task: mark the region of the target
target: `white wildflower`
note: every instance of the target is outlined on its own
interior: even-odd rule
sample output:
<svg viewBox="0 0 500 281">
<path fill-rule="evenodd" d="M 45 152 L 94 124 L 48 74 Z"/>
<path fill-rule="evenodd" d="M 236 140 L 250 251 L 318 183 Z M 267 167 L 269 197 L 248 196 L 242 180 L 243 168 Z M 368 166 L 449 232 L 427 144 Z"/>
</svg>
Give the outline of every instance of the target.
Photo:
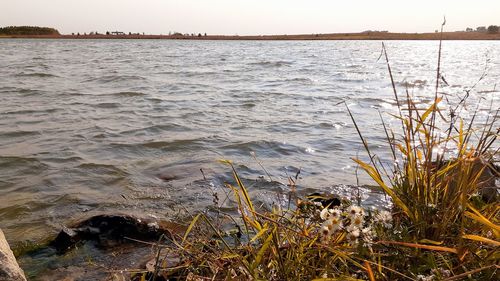
<svg viewBox="0 0 500 281">
<path fill-rule="evenodd" d="M 348 213 L 350 217 L 355 217 L 353 216 L 359 215 L 363 216 L 364 214 L 364 212 L 362 208 L 358 206 L 352 205 L 348 208 Z"/>
<path fill-rule="evenodd" d="M 435 276 L 433 275 L 427 276 L 421 275 L 417 275 L 417 280 L 420 281 L 431 281 L 435 280 Z"/>
<path fill-rule="evenodd" d="M 375 215 L 375 220 L 376 222 L 381 224 L 386 227 L 390 227 L 392 223 L 392 215 L 390 212 L 386 211 L 381 211 Z"/>
<path fill-rule="evenodd" d="M 348 234 L 350 234 L 354 235 L 356 238 L 359 237 L 360 233 L 360 229 L 357 227 L 351 224 L 352 225 L 350 225 L 346 228 L 346 232 L 347 230 Z"/>
<path fill-rule="evenodd" d="M 323 223 L 322 227 L 326 227 L 329 231 L 329 235 L 332 235 L 336 232 L 342 228 L 342 222 L 341 220 L 337 218 L 332 217 Z"/>
<path fill-rule="evenodd" d="M 341 214 L 341 210 L 337 208 L 333 208 L 335 209 L 330 209 L 329 212 L 330 212 L 330 216 L 334 217 L 335 218 L 340 218 Z"/>
<path fill-rule="evenodd" d="M 353 246 L 357 244 L 358 242 L 358 237 L 360 236 L 360 232 L 359 228 L 351 224 L 346 228 L 347 232 L 347 233 L 346 237 L 350 245 Z"/>
<path fill-rule="evenodd" d="M 329 229 L 328 225 L 324 225 L 324 223 L 321 227 L 320 231 L 322 235 L 322 237 L 329 237 L 330 233 L 330 229 Z"/>
<path fill-rule="evenodd" d="M 322 210 L 320 214 L 320 218 L 324 220 L 327 220 L 329 216 L 329 212 L 327 208 L 326 208 L 322 209 Z"/>
<path fill-rule="evenodd" d="M 355 227 L 361 228 L 363 224 L 364 221 L 363 216 L 359 215 L 355 215 L 351 217 L 351 221 L 352 225 L 357 226 Z"/>
<path fill-rule="evenodd" d="M 373 233 L 371 228 L 368 227 L 361 230 L 362 238 L 365 243 L 366 244 L 371 245 L 373 242 Z"/>
<path fill-rule="evenodd" d="M 321 210 L 320 214 L 320 218 L 324 220 L 326 220 L 330 218 L 330 217 L 339 218 L 340 218 L 341 214 L 341 211 L 337 208 L 331 209 L 325 208 Z"/>
</svg>

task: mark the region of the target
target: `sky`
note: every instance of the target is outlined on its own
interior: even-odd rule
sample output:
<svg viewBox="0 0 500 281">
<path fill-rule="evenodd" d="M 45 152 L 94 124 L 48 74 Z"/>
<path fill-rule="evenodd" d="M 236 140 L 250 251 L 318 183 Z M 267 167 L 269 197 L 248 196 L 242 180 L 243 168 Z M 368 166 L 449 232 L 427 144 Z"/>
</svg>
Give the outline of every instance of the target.
<svg viewBox="0 0 500 281">
<path fill-rule="evenodd" d="M 0 26 L 27 25 L 54 27 L 64 34 L 95 31 L 102 32 L 110 31 L 139 32 L 149 34 L 167 34 L 171 32 L 236 35 L 296 34 L 358 32 L 369 30 L 387 30 L 393 32 L 433 32 L 439 28 L 444 16 L 447 20 L 445 31 L 463 30 L 468 27 L 500 25 L 500 0 L 415 0 L 411 1 L 401 0 L 223 0 L 0 0 Z"/>
</svg>

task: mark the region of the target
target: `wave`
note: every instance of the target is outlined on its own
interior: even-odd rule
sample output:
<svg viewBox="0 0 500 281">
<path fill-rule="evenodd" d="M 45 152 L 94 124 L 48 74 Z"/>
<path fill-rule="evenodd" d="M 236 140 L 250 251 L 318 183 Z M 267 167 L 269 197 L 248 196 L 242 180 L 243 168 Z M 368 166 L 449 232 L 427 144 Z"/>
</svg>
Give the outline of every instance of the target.
<svg viewBox="0 0 500 281">
<path fill-rule="evenodd" d="M 137 143 L 111 143 L 111 149 L 124 149 L 130 152 L 139 153 L 145 150 L 150 149 L 160 150 L 167 151 L 194 151 L 198 150 L 205 149 L 207 144 L 214 145 L 225 141 L 218 137 L 200 137 L 202 138 L 187 139 L 183 139 L 167 141 L 148 141 Z"/>
<path fill-rule="evenodd" d="M 83 81 L 83 82 L 104 83 L 120 82 L 141 81 L 145 81 L 148 79 L 146 78 L 141 76 L 133 75 L 108 75 L 97 78 L 89 79 Z"/>
<path fill-rule="evenodd" d="M 122 97 L 137 97 L 146 96 L 146 94 L 141 92 L 128 91 L 124 91 L 122 92 L 118 92 L 110 94 L 111 96 Z"/>
<path fill-rule="evenodd" d="M 16 138 L 28 136 L 34 136 L 39 135 L 42 133 L 35 131 L 2 131 L 4 132 L 0 132 L 0 138 Z"/>
<path fill-rule="evenodd" d="M 47 73 L 30 73 L 20 72 L 22 73 L 18 73 L 14 76 L 23 77 L 31 77 L 48 78 L 58 78 L 59 76 L 53 74 Z"/>
<path fill-rule="evenodd" d="M 155 125 L 147 127 L 128 130 L 120 132 L 120 134 L 125 134 L 125 135 L 141 133 L 142 132 L 157 133 L 174 131 L 183 132 L 187 131 L 191 131 L 191 129 L 182 125 L 169 123 L 171 124 L 165 124 Z"/>
<path fill-rule="evenodd" d="M 299 153 L 305 153 L 307 149 L 299 146 L 294 145 L 281 142 L 273 141 L 267 141 L 262 140 L 258 141 L 253 141 L 243 142 L 222 146 L 221 149 L 227 153 L 231 155 L 249 155 L 251 151 L 260 152 L 257 154 L 264 155 L 270 157 L 275 157 L 287 155 L 291 155 Z"/>
<path fill-rule="evenodd" d="M 78 164 L 77 168 L 82 170 L 91 171 L 95 173 L 104 174 L 119 174 L 123 175 L 128 173 L 114 165 L 107 164 L 89 163 L 83 163 L 79 165 Z"/>
<path fill-rule="evenodd" d="M 418 80 L 408 81 L 402 81 L 395 83 L 399 86 L 411 88 L 423 88 L 427 86 L 429 82 L 426 80 L 422 80 L 416 79 Z"/>
<path fill-rule="evenodd" d="M 254 66 L 273 67 L 285 67 L 293 65 L 293 62 L 287 61 L 262 61 L 258 62 L 253 62 L 248 64 Z"/>
<path fill-rule="evenodd" d="M 120 103 L 108 102 L 102 102 L 104 103 L 99 103 L 93 106 L 95 106 L 99 108 L 109 109 L 114 108 L 118 108 L 122 106 Z"/>
<path fill-rule="evenodd" d="M 79 162 L 84 160 L 83 158 L 76 156 L 72 156 L 74 157 L 52 157 L 44 158 L 40 159 L 44 162 L 55 163 L 64 163 Z"/>
<path fill-rule="evenodd" d="M 2 168 L 2 173 L 5 173 L 7 171 L 4 169 L 13 169 L 17 170 L 19 168 L 23 169 L 23 171 L 19 171 L 15 173 L 18 176 L 22 176 L 28 174 L 41 173 L 41 171 L 47 169 L 48 165 L 45 164 L 36 158 L 31 157 L 13 156 L 0 156 L 0 168 Z"/>
</svg>

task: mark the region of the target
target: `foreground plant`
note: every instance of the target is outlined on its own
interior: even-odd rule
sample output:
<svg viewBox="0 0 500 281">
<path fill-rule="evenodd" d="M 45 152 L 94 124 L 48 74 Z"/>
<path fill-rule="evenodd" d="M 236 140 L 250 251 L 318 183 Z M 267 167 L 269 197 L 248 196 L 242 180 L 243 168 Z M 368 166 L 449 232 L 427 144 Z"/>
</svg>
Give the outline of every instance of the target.
<svg viewBox="0 0 500 281">
<path fill-rule="evenodd" d="M 369 157 L 368 161 L 354 159 L 375 181 L 378 185 L 394 201 L 395 233 L 386 232 L 388 240 L 377 242 L 396 249 L 409 266 L 402 269 L 401 259 L 397 261 L 385 257 L 386 265 L 399 270 L 408 270 L 418 276 L 420 280 L 456 280 L 460 279 L 483 280 L 493 280 L 498 269 L 500 237 L 498 195 L 495 179 L 499 177 L 499 171 L 494 162 L 499 155 L 497 140 L 499 135 L 498 120 L 498 109 L 489 116 L 484 124 L 477 126 L 475 122 L 477 110 L 468 123 L 456 115 L 458 108 L 463 107 L 469 91 L 455 108 L 450 108 L 450 115 L 445 118 L 446 112 L 439 106 L 443 99 L 439 92 L 441 77 L 439 63 L 434 99 L 428 108 L 420 109 L 408 92 L 402 97 L 398 95 L 394 83 L 387 54 L 383 48 L 384 53 L 391 78 L 399 114 L 395 116 L 401 124 L 401 130 L 395 132 L 383 124 L 392 156 L 393 167 L 387 167 L 370 149 L 349 109 L 348 110 Z"/>
<path fill-rule="evenodd" d="M 347 201 L 334 208 L 323 208 L 307 202 L 297 203 L 301 207 L 294 209 L 283 209 L 276 207 L 271 210 L 256 210 L 243 183 L 230 161 L 224 162 L 232 167 L 236 185 L 226 184 L 232 192 L 240 214 L 239 218 L 219 212 L 215 215 L 200 214 L 194 217 L 184 236 L 172 239 L 173 245 L 163 250 L 167 257 L 175 256 L 180 261 L 175 268 L 163 267 L 168 259 L 159 263 L 158 270 L 165 279 L 170 279 L 213 280 L 310 280 L 323 277 L 342 277 L 338 280 L 357 280 L 353 276 L 368 276 L 367 266 L 357 252 L 363 247 L 367 252 L 371 246 L 371 231 L 367 228 L 365 212 L 359 207 L 350 205 Z M 337 228 L 331 224 L 336 219 L 339 224 L 342 219 L 342 227 L 338 224 Z M 232 230 L 223 230 L 232 225 Z"/>
</svg>

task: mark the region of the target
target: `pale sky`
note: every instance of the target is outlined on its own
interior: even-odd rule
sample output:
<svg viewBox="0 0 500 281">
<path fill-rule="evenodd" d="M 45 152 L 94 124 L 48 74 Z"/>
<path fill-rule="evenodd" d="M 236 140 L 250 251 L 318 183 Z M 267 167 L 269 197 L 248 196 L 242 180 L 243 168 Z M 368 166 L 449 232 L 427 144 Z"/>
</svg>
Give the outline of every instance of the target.
<svg viewBox="0 0 500 281">
<path fill-rule="evenodd" d="M 366 30 L 387 30 L 393 32 L 432 32 L 439 28 L 444 15 L 447 19 L 446 31 L 463 30 L 468 27 L 500 25 L 500 0 L 455 0 L 344 0 L 340 1 L 334 0 L 0 0 L 0 26 L 21 25 L 32 25 L 53 27 L 65 34 L 76 32 L 104 31 L 144 32 L 148 34 L 167 34 L 170 30 L 185 33 L 199 33 L 235 35 L 335 33 L 340 32 L 360 32 Z"/>
</svg>

